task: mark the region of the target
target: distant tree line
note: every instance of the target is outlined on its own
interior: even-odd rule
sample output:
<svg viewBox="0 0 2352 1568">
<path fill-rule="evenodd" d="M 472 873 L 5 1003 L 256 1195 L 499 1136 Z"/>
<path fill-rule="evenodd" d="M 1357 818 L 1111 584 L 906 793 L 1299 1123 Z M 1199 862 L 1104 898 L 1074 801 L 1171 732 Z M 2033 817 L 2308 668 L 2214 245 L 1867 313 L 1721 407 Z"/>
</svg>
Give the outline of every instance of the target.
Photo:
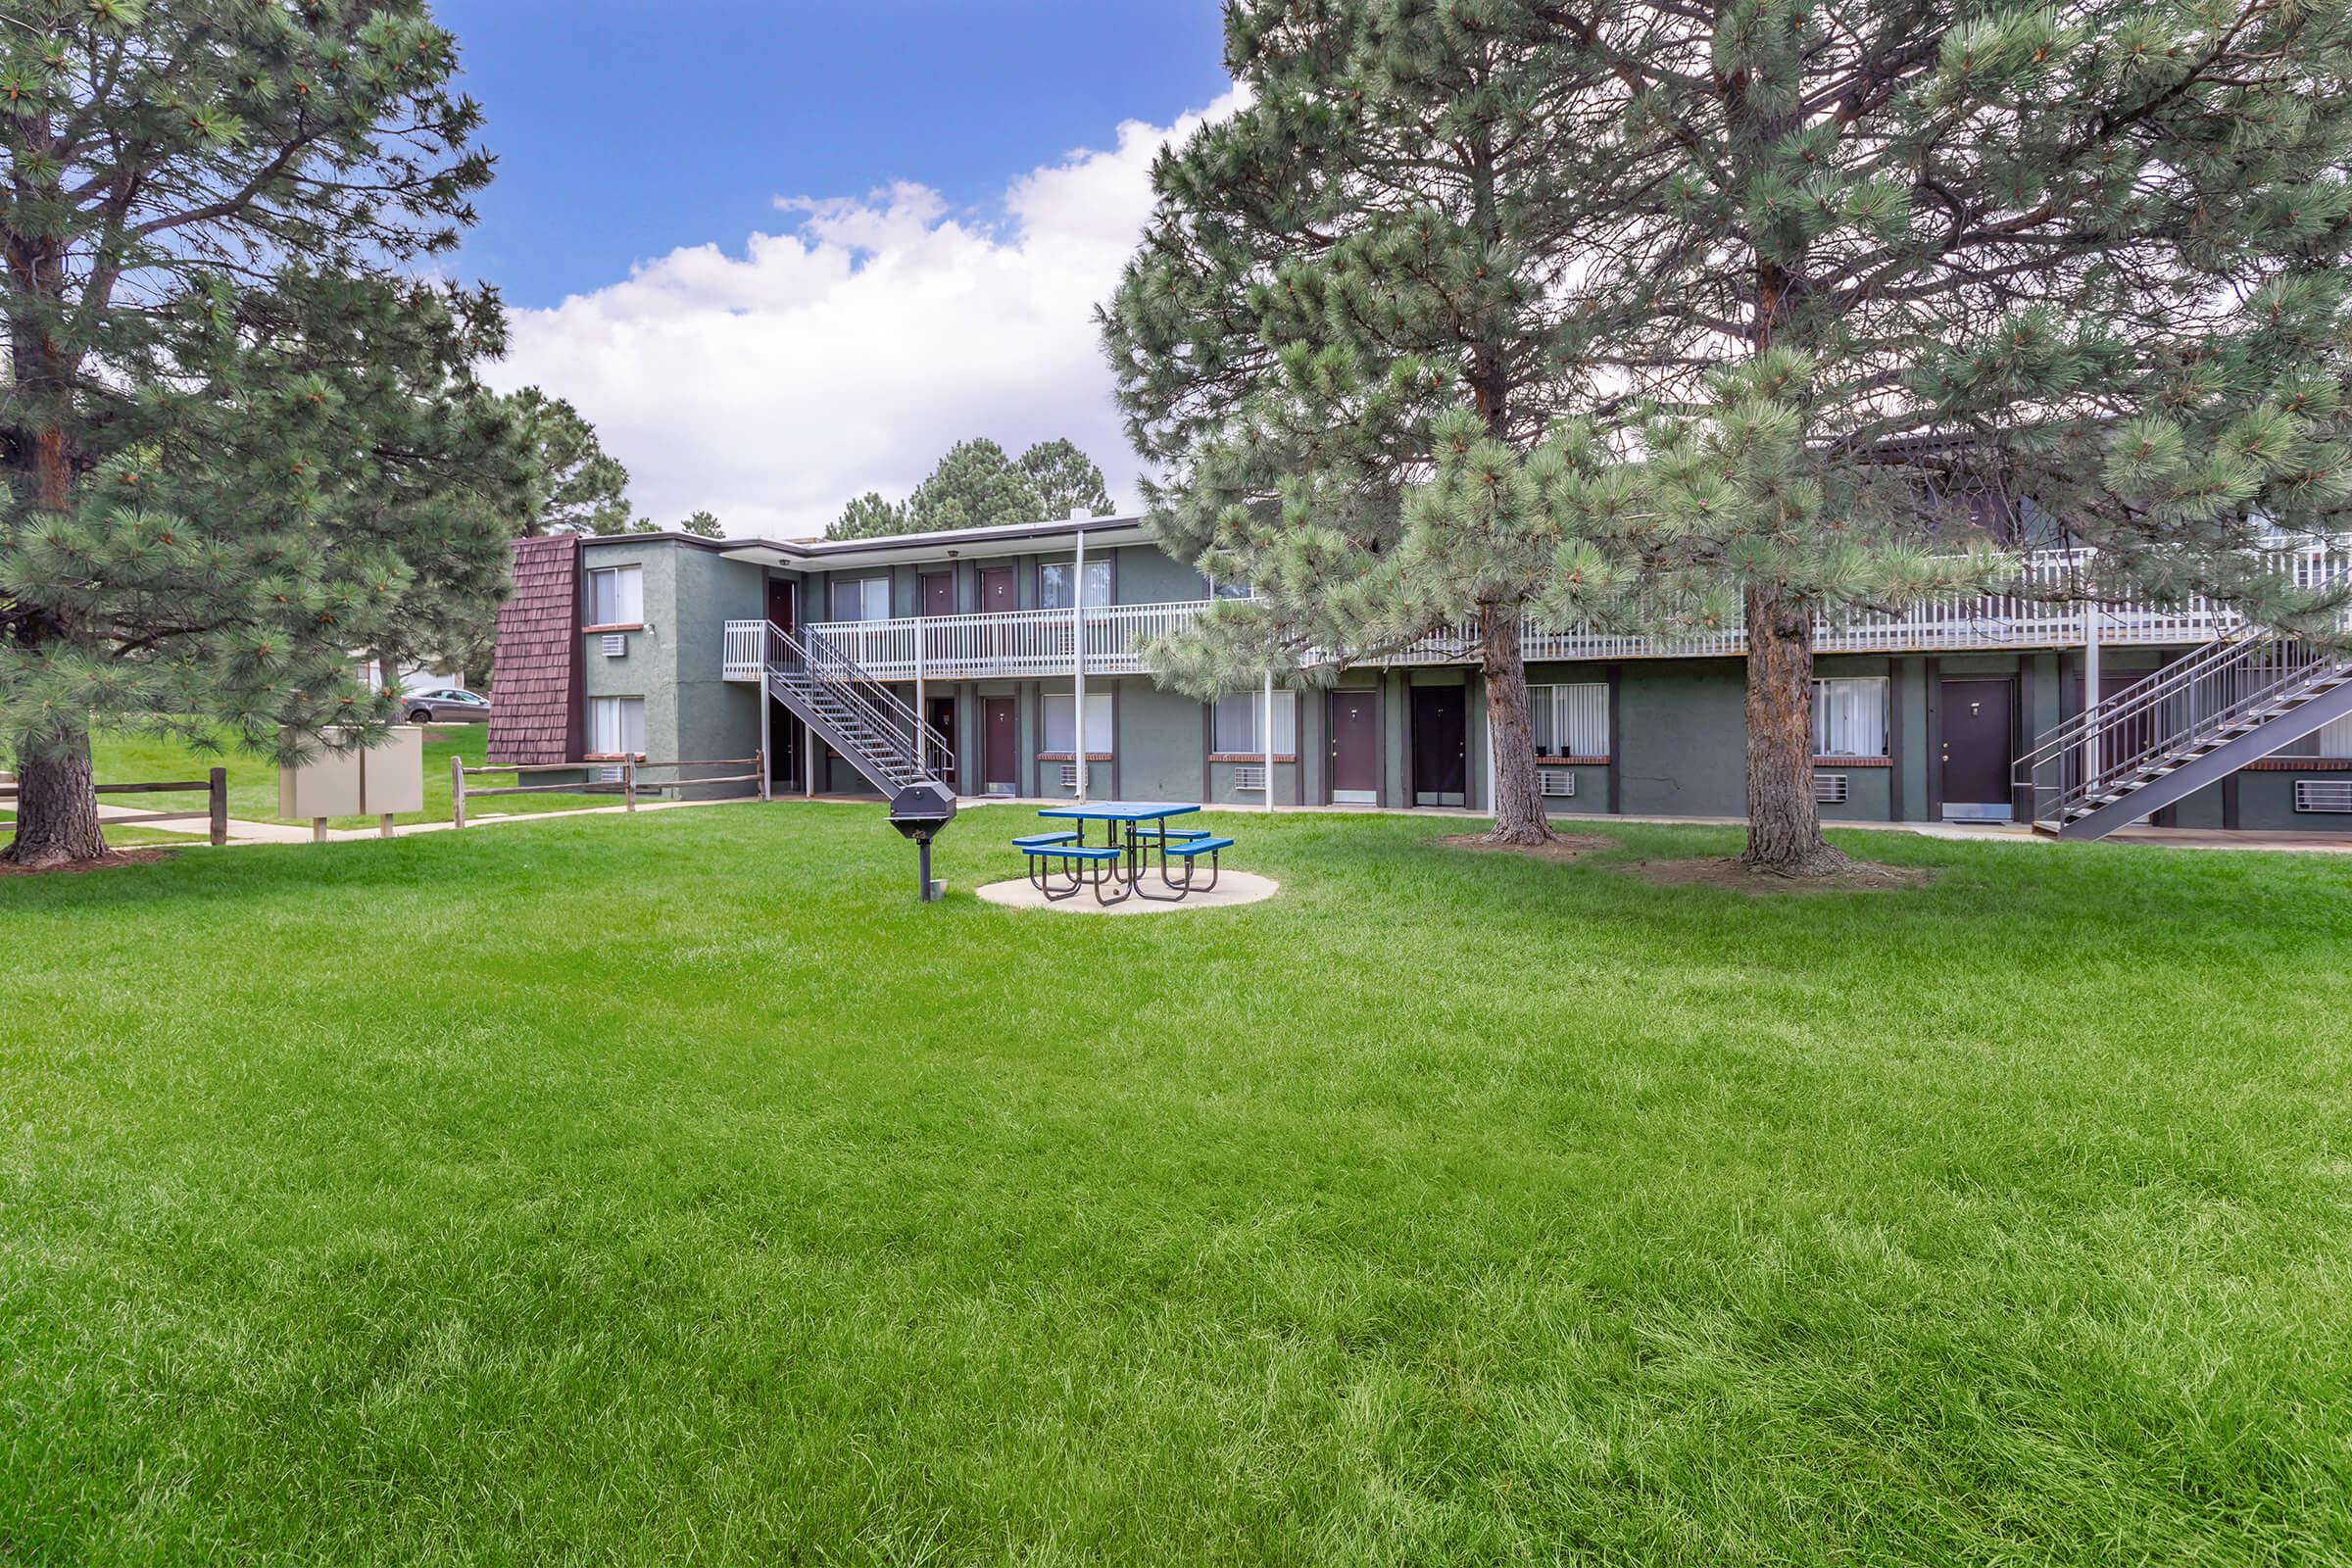
<svg viewBox="0 0 2352 1568">
<path fill-rule="evenodd" d="M 1102 469 L 1073 443 L 1063 438 L 1038 443 L 1013 460 L 993 439 L 977 438 L 956 443 L 905 502 L 891 502 L 872 490 L 853 500 L 827 531 L 826 538 L 845 539 L 1055 519 L 1077 514 L 1108 516 L 1113 510 Z"/>
</svg>

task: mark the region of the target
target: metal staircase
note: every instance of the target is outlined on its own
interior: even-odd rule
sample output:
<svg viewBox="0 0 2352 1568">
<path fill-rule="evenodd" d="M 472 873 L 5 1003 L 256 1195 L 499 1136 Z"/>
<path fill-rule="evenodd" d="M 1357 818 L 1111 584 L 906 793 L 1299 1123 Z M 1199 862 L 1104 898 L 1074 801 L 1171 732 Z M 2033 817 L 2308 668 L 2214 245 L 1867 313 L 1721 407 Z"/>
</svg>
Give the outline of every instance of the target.
<svg viewBox="0 0 2352 1568">
<path fill-rule="evenodd" d="M 927 902 L 940 896 L 929 870 L 931 840 L 957 812 L 954 788 L 930 772 L 927 760 L 952 756 L 948 743 L 893 691 L 812 630 L 789 631 L 770 622 L 766 625 L 763 685 L 767 693 L 846 760 L 889 800 L 891 824 L 919 847 L 922 896 Z"/>
<path fill-rule="evenodd" d="M 2225 637 L 2134 684 L 2041 737 L 2036 749 L 2018 763 L 2017 783 L 2031 798 L 2034 830 L 2063 839 L 2097 839 L 2259 760 L 2352 711 L 2352 658 L 2251 629 Z"/>
</svg>

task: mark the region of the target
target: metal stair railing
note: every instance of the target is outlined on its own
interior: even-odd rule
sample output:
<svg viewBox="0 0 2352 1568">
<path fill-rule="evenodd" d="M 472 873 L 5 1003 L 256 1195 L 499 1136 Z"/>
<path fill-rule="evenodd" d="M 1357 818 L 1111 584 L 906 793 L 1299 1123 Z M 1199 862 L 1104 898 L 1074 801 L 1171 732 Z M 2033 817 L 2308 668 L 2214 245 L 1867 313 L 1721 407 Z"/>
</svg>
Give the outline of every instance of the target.
<svg viewBox="0 0 2352 1568">
<path fill-rule="evenodd" d="M 2055 728 L 2017 766 L 2017 781 L 2033 795 L 2032 820 L 2059 827 L 2160 777 L 2182 761 L 2299 705 L 2302 701 L 2352 672 L 2352 660 L 2250 627 L 2218 639 L 2196 654 L 2165 667 Z"/>
<path fill-rule="evenodd" d="M 766 626 L 766 665 L 769 672 L 828 719 L 841 736 L 865 754 L 856 760 L 879 787 L 892 788 L 933 779 L 926 759 L 947 754 L 947 742 L 901 698 L 820 635 L 806 629 L 797 634 L 769 622 Z"/>
</svg>

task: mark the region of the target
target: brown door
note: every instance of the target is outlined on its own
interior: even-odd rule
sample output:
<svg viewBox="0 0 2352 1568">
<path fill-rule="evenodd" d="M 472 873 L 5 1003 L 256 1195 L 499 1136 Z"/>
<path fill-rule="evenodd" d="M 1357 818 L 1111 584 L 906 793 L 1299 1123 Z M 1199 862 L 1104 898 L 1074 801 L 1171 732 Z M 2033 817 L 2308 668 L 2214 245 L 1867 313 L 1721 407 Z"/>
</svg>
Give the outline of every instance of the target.
<svg viewBox="0 0 2352 1568">
<path fill-rule="evenodd" d="M 2011 683 L 2005 679 L 1942 681 L 1940 688 L 1941 763 L 1942 799 L 1948 805 L 2008 807 L 2012 800 L 2013 745 Z"/>
<path fill-rule="evenodd" d="M 925 573 L 920 578 L 922 613 L 927 616 L 943 616 L 955 613 L 954 578 L 951 573 Z"/>
<path fill-rule="evenodd" d="M 1380 774 L 1378 694 L 1374 690 L 1333 691 L 1329 698 L 1331 788 L 1335 801 L 1376 802 Z"/>
<path fill-rule="evenodd" d="M 1016 607 L 1014 572 L 1010 567 L 983 569 L 978 573 L 982 611 L 991 613 L 1011 612 Z"/>
<path fill-rule="evenodd" d="M 1009 698 L 989 698 L 984 701 L 984 787 L 991 791 L 1017 793 L 1018 720 L 1016 702 Z"/>
<path fill-rule="evenodd" d="M 933 775 L 952 785 L 956 782 L 956 760 L 957 753 L 956 737 L 956 701 L 952 696 L 928 698 L 927 723 L 944 744 L 944 755 L 935 755 L 929 767 Z"/>
<path fill-rule="evenodd" d="M 766 616 L 769 621 L 786 630 L 792 630 L 796 624 L 797 583 L 787 578 L 769 577 L 766 586 Z"/>
<path fill-rule="evenodd" d="M 1413 749 L 1413 787 L 1417 802 L 1421 796 L 1462 797 L 1466 789 L 1466 705 L 1464 691 L 1459 685 L 1411 687 L 1411 742 Z M 1449 804 L 1442 800 L 1428 804 Z"/>
</svg>

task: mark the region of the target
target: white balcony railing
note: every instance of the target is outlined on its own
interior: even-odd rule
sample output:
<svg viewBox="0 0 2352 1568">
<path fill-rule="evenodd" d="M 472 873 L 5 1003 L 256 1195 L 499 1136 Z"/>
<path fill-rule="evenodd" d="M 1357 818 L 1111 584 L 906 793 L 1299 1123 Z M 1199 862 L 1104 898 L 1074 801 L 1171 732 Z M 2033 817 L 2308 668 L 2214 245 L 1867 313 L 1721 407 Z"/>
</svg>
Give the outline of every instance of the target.
<svg viewBox="0 0 2352 1568">
<path fill-rule="evenodd" d="M 879 679 L 1054 677 L 1072 673 L 1076 628 L 1068 609 L 821 623 L 809 628 Z M 2090 608 L 2000 593 L 1927 601 L 1899 614 L 1825 617 L 1816 627 L 1816 652 L 1886 654 L 2077 647 L 2088 640 Z M 1746 651 L 1743 628 L 1667 639 L 1551 630 L 1530 621 L 1523 633 L 1524 657 L 1535 662 L 1740 656 Z M 1211 610 L 1214 600 L 1090 608 L 1083 612 L 1086 670 L 1091 674 L 1149 673 L 1137 646 Z M 2107 645 L 2188 645 L 2202 643 L 2243 624 L 2235 611 L 2199 599 L 2180 606 L 2131 605 L 2098 607 L 2098 640 Z M 1387 661 L 1417 665 L 1476 662 L 1479 647 L 1474 626 L 1443 628 Z M 727 622 L 723 654 L 727 679 L 758 678 L 764 621 Z M 2314 587 L 2352 574 L 2352 552 L 2314 545 L 2288 553 L 2296 581 Z M 2022 586 L 2057 587 L 2081 566 L 2080 556 L 2047 551 L 2024 559 Z"/>
</svg>

